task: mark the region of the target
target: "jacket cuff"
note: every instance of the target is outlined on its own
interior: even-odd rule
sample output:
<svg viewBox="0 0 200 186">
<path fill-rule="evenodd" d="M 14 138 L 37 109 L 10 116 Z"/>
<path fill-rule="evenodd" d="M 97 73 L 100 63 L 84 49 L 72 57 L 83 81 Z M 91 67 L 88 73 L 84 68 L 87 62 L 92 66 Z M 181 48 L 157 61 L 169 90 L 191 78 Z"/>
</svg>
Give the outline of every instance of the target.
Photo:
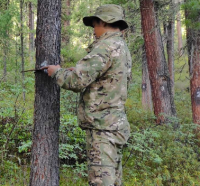
<svg viewBox="0 0 200 186">
<path fill-rule="evenodd" d="M 56 70 L 51 76 L 51 78 L 54 78 L 56 75 L 62 68 L 60 68 Z"/>
</svg>

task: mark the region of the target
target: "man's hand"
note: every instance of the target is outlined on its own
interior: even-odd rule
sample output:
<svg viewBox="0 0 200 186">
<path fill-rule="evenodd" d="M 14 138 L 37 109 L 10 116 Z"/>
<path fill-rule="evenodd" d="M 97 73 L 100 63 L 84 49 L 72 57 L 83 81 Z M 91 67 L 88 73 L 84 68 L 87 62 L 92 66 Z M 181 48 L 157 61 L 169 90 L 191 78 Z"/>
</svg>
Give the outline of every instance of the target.
<svg viewBox="0 0 200 186">
<path fill-rule="evenodd" d="M 57 70 L 61 68 L 61 66 L 59 65 L 47 65 L 49 66 L 42 67 L 41 70 L 47 69 L 48 75 L 48 76 L 52 76 Z"/>
<path fill-rule="evenodd" d="M 66 68 L 71 71 L 75 70 L 75 67 L 69 67 L 71 68 Z"/>
<path fill-rule="evenodd" d="M 59 65 L 47 65 L 49 66 L 42 67 L 41 70 L 47 69 L 48 75 L 48 76 L 52 76 L 57 70 L 61 68 L 61 66 Z M 66 68 L 71 71 L 75 70 L 75 67 L 69 67 L 71 68 Z"/>
</svg>

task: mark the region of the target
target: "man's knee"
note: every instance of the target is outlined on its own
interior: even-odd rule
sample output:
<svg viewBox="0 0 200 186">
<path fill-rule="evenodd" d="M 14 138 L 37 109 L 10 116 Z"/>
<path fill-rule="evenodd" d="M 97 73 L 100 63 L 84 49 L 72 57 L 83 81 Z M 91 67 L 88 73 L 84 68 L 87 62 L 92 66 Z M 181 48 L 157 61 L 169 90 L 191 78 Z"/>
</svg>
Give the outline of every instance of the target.
<svg viewBox="0 0 200 186">
<path fill-rule="evenodd" d="M 114 167 L 100 166 L 89 166 L 88 170 L 88 174 L 89 184 L 91 186 L 120 186 L 119 180 L 118 179 L 116 175 L 116 169 Z"/>
</svg>

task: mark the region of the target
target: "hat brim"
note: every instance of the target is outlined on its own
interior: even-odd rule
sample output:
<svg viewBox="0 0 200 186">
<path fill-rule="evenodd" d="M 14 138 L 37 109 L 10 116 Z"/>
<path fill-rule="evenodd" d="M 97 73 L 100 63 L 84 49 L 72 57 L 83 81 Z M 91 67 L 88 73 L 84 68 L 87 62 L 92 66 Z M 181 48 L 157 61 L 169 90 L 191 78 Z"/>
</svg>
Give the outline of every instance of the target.
<svg viewBox="0 0 200 186">
<path fill-rule="evenodd" d="M 84 25 L 87 26 L 93 27 L 93 22 L 94 18 L 98 18 L 105 22 L 107 21 L 102 20 L 100 17 L 96 16 L 87 16 L 89 17 L 84 17 L 83 20 Z M 120 28 L 120 30 L 123 30 L 128 28 L 128 23 L 127 25 L 126 21 L 122 20 L 116 20 L 118 21 L 108 22 L 111 23 L 118 22 L 118 24 Z"/>
</svg>

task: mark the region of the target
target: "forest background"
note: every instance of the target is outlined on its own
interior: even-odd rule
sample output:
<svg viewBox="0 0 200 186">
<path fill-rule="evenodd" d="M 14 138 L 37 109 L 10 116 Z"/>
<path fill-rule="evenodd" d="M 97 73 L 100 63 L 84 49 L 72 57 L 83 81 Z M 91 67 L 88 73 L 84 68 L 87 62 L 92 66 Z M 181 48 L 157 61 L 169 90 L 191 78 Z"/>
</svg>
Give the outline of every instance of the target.
<svg viewBox="0 0 200 186">
<path fill-rule="evenodd" d="M 93 30 L 84 26 L 81 19 L 85 16 L 91 15 L 98 6 L 104 4 L 119 4 L 124 8 L 126 17 L 130 28 L 123 33 L 130 50 L 133 61 L 132 75 L 133 79 L 130 85 L 128 98 L 126 104 L 126 110 L 131 127 L 131 136 L 124 150 L 123 169 L 124 185 L 132 185 L 198 185 L 200 181 L 200 158 L 199 138 L 196 132 L 197 125 L 193 123 L 190 90 L 190 75 L 189 70 L 186 31 L 188 27 L 194 30 L 200 30 L 200 24 L 196 21 L 200 11 L 200 4 L 198 0 L 192 0 L 185 2 L 156 0 L 157 6 L 158 26 L 161 30 L 162 41 L 165 51 L 166 60 L 168 59 L 167 46 L 168 35 L 166 31 L 171 21 L 174 25 L 174 48 L 173 52 L 174 62 L 174 98 L 176 110 L 176 117 L 171 117 L 169 123 L 160 125 L 156 123 L 150 92 L 144 90 L 144 86 L 148 85 L 148 76 L 145 69 L 147 65 L 145 58 L 143 32 L 142 34 L 140 3 L 138 0 L 62 0 L 61 65 L 65 67 L 75 66 L 76 62 L 87 54 L 85 49 L 93 40 Z M 35 90 L 34 86 L 35 82 L 34 72 L 21 73 L 21 71 L 35 68 L 35 51 L 34 40 L 36 32 L 37 8 L 37 1 L 17 0 L 0 0 L 0 95 L 0 185 L 28 185 L 30 170 L 30 159 L 32 139 L 33 121 Z M 78 94 L 61 90 L 61 115 L 59 155 L 60 159 L 60 185 L 87 185 L 87 180 L 84 132 L 78 127 L 76 113 Z M 189 19 L 184 18 L 187 9 L 194 13 Z"/>
</svg>

